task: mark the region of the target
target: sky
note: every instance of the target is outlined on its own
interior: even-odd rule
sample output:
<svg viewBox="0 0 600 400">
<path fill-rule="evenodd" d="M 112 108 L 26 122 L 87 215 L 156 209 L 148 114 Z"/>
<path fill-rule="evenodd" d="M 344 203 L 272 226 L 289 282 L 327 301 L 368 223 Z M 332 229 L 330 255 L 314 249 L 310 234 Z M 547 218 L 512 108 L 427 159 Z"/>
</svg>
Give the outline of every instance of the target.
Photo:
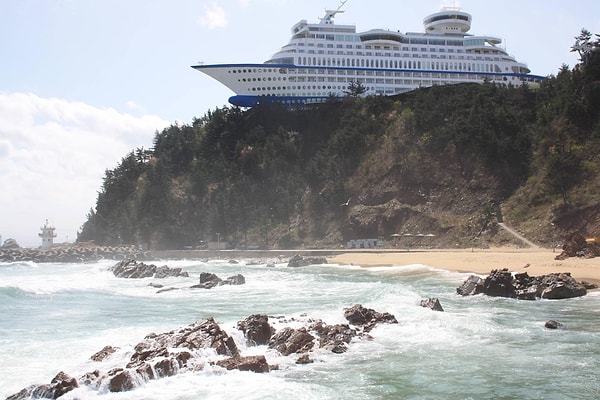
<svg viewBox="0 0 600 400">
<path fill-rule="evenodd" d="M 303 19 L 316 23 L 326 8 L 338 8 L 338 0 L 0 0 L 0 233 L 2 241 L 13 237 L 22 247 L 36 247 L 42 245 L 38 233 L 46 221 L 57 229 L 55 242 L 72 242 L 95 204 L 105 171 L 112 168 L 133 149 L 151 147 L 155 133 L 172 124 L 191 124 L 193 119 L 225 105 L 233 92 L 189 66 L 199 63 L 262 63 L 289 41 L 291 26 Z M 569 49 L 582 28 L 600 34 L 600 2 L 596 0 L 555 0 L 499 1 L 467 0 L 447 2 L 440 0 L 349 0 L 336 18 L 336 24 L 356 25 L 358 31 L 380 28 L 404 32 L 421 32 L 423 17 L 440 10 L 442 4 L 459 6 L 474 17 L 470 33 L 481 35 L 487 34 L 502 38 L 509 53 L 528 65 L 534 75 L 555 75 L 563 63 L 573 68 L 578 56 Z"/>
</svg>

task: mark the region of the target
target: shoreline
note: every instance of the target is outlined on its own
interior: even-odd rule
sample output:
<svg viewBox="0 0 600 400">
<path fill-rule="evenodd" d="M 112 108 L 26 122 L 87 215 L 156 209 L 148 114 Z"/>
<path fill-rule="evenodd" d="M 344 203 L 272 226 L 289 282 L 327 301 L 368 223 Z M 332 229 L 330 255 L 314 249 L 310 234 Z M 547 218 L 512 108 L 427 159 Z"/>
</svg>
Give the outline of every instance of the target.
<svg viewBox="0 0 600 400">
<path fill-rule="evenodd" d="M 348 252 L 331 256 L 327 259 L 332 263 L 347 265 L 357 265 L 367 268 L 377 266 L 398 266 L 416 264 L 421 264 L 440 269 L 463 273 L 472 273 L 478 275 L 488 275 L 492 269 L 508 268 L 510 272 L 517 273 L 527 272 L 531 276 L 543 275 L 552 273 L 569 272 L 577 280 L 591 283 L 600 284 L 600 258 L 577 258 L 573 257 L 563 260 L 553 259 L 560 253 L 547 249 L 532 249 L 494 248 L 492 249 L 430 250 L 387 252 L 383 253 L 365 252 Z"/>
</svg>

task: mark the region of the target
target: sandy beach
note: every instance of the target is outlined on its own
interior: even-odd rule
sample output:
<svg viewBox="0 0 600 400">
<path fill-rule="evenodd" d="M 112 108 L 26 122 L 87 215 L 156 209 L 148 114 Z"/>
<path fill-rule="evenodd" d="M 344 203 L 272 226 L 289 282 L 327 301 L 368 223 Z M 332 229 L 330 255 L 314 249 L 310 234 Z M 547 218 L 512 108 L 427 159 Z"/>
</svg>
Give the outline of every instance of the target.
<svg viewBox="0 0 600 400">
<path fill-rule="evenodd" d="M 600 284 L 600 258 L 583 259 L 579 258 L 569 258 L 565 260 L 557 260 L 553 259 L 560 253 L 545 249 L 531 249 L 498 248 L 494 249 L 480 249 L 408 251 L 393 253 L 359 252 L 350 252 L 334 256 L 329 259 L 331 263 L 359 265 L 364 267 L 377 266 L 388 266 L 418 264 L 423 264 L 436 268 L 460 272 L 469 272 L 481 275 L 486 275 L 493 269 L 507 268 L 512 272 L 526 272 L 530 275 L 534 276 L 558 272 L 570 272 L 576 280 Z"/>
</svg>

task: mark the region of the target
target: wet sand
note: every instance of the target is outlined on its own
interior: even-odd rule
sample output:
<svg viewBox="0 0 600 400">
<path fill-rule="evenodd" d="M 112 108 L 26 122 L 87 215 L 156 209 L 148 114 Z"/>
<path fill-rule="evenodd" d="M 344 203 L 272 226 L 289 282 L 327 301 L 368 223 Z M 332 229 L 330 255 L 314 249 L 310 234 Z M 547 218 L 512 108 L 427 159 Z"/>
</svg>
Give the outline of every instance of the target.
<svg viewBox="0 0 600 400">
<path fill-rule="evenodd" d="M 359 252 L 350 252 L 333 256 L 328 259 L 330 263 L 359 265 L 364 267 L 379 266 L 397 266 L 415 264 L 422 264 L 441 269 L 453 271 L 486 275 L 493 269 L 507 268 L 512 272 L 526 272 L 531 276 L 560 272 L 569 272 L 577 281 L 585 281 L 600 284 L 600 258 L 585 259 L 581 258 L 569 258 L 565 260 L 557 260 L 553 259 L 560 253 L 544 249 L 495 248 L 496 249 L 483 249 L 404 251 L 391 253 Z"/>
</svg>

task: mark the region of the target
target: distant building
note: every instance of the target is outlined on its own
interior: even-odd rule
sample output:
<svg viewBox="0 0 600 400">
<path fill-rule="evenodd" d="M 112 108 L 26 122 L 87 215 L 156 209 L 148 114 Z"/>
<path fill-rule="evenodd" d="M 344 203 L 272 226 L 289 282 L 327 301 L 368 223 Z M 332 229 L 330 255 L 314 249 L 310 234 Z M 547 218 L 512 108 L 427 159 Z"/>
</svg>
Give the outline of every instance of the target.
<svg viewBox="0 0 600 400">
<path fill-rule="evenodd" d="M 53 245 L 53 239 L 57 236 L 54 232 L 56 228 L 48 225 L 48 220 L 46 220 L 46 222 L 44 226 L 40 228 L 42 232 L 37 235 L 42 238 L 42 249 L 50 249 Z"/>
<path fill-rule="evenodd" d="M 346 247 L 349 249 L 359 249 L 380 248 L 384 248 L 384 241 L 381 239 L 355 239 L 348 241 Z"/>
</svg>

